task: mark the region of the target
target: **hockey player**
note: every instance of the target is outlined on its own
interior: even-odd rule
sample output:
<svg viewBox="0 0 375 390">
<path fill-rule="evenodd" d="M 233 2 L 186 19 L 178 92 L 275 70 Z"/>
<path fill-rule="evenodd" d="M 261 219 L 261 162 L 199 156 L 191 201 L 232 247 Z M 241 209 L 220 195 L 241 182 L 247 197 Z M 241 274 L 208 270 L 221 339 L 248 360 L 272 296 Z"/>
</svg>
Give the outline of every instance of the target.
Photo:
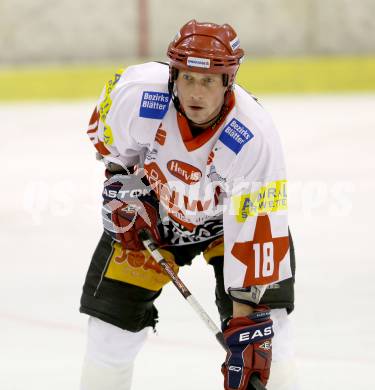
<svg viewBox="0 0 375 390">
<path fill-rule="evenodd" d="M 200 23 L 193 20 L 182 27 L 168 48 L 169 65 L 155 62 L 146 63 L 118 71 L 105 87 L 91 118 L 88 133 L 106 167 L 106 179 L 103 192 L 103 216 L 104 232 L 94 253 L 84 284 L 80 311 L 89 315 L 88 343 L 82 375 L 81 390 L 130 390 L 134 360 L 144 341 L 149 327 L 155 327 L 158 315 L 154 303 L 169 279 L 146 251 L 139 237 L 140 231 L 146 229 L 160 247 L 163 254 L 173 268 L 189 264 L 200 252 L 214 269 L 216 280 L 216 301 L 229 351 L 222 367 L 225 390 L 248 390 L 250 375 L 257 375 L 269 390 L 292 389 L 293 377 L 291 338 L 288 314 L 294 309 L 294 251 L 288 230 L 285 164 L 278 134 L 269 116 L 256 99 L 234 82 L 244 54 L 235 31 L 228 24 Z"/>
</svg>

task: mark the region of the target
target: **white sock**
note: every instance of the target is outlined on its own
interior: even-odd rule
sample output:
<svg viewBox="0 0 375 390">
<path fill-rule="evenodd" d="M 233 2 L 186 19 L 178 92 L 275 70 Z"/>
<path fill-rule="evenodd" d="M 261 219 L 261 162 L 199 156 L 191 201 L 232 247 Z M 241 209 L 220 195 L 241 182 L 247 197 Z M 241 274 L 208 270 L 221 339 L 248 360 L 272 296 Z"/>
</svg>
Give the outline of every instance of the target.
<svg viewBox="0 0 375 390">
<path fill-rule="evenodd" d="M 81 385 L 81 390 L 110 390 L 114 389 L 121 390 L 130 390 L 131 386 L 133 367 L 134 363 L 133 362 L 119 366 L 107 366 L 91 360 L 87 357 L 85 357 L 82 370 Z"/>
<path fill-rule="evenodd" d="M 81 390 L 130 390 L 134 361 L 147 336 L 148 327 L 139 332 L 133 333 L 119 328 L 94 317 L 90 317 L 88 325 L 88 337 L 87 348 L 82 371 L 81 386 Z"/>
</svg>

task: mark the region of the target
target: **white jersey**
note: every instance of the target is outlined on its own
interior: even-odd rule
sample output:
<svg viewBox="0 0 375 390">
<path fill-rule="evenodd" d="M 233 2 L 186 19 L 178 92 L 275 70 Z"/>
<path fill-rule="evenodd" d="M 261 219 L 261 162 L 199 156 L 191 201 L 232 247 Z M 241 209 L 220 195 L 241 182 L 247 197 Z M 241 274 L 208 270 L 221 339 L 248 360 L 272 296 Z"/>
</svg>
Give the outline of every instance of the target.
<svg viewBox="0 0 375 390">
<path fill-rule="evenodd" d="M 171 243 L 175 245 L 186 245 L 224 235 L 224 276 L 226 289 L 268 285 L 291 277 L 289 253 L 285 164 L 278 134 L 269 116 L 253 97 L 236 84 L 227 109 L 217 123 L 193 138 L 186 118 L 176 110 L 168 92 L 168 66 L 156 62 L 132 66 L 123 71 L 119 71 L 106 86 L 91 119 L 88 134 L 104 160 L 117 163 L 125 167 L 137 164 L 144 167 L 147 178 L 157 195 L 172 232 Z"/>
</svg>

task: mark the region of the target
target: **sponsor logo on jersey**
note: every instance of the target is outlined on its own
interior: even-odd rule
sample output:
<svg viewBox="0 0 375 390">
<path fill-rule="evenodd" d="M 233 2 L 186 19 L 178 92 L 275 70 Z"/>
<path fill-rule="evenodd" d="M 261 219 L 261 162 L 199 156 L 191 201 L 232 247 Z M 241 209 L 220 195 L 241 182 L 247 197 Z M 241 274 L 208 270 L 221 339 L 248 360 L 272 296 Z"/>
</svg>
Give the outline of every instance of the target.
<svg viewBox="0 0 375 390">
<path fill-rule="evenodd" d="M 240 41 L 239 41 L 238 37 L 235 37 L 231 42 L 230 40 L 230 45 L 233 51 L 237 49 L 240 45 Z"/>
<path fill-rule="evenodd" d="M 155 140 L 158 144 L 162 146 L 164 145 L 166 140 L 166 136 L 167 134 L 165 130 L 161 128 L 161 125 L 160 125 L 155 136 Z"/>
<path fill-rule="evenodd" d="M 225 126 L 219 138 L 221 142 L 225 145 L 235 153 L 238 154 L 244 145 L 251 140 L 254 136 L 250 130 L 239 121 L 233 118 L 229 124 Z"/>
<path fill-rule="evenodd" d="M 170 95 L 167 93 L 152 91 L 144 91 L 142 97 L 139 114 L 140 117 L 154 119 L 162 119 L 168 110 L 170 98 Z"/>
<path fill-rule="evenodd" d="M 167 164 L 168 171 L 173 175 L 184 182 L 189 185 L 196 183 L 201 179 L 202 175 L 201 171 L 197 168 L 187 163 L 177 160 L 170 160 Z"/>
<path fill-rule="evenodd" d="M 268 214 L 272 212 L 287 210 L 287 180 L 279 180 L 277 181 L 270 182 L 262 186 L 257 190 L 251 193 L 232 197 L 233 204 L 236 215 L 237 222 L 245 222 L 246 218 L 256 216 L 260 214 Z"/>
<path fill-rule="evenodd" d="M 111 127 L 106 123 L 106 119 L 112 105 L 111 93 L 120 79 L 125 69 L 119 69 L 111 80 L 109 80 L 105 87 L 105 92 L 104 97 L 102 101 L 99 106 L 99 111 L 100 119 L 104 126 L 103 136 L 105 145 L 112 145 L 114 141 L 113 137 L 113 133 Z"/>
<path fill-rule="evenodd" d="M 208 68 L 206 69 L 210 68 L 210 59 L 204 58 L 192 57 L 188 57 L 187 60 L 187 66 L 191 67 Z"/>
</svg>

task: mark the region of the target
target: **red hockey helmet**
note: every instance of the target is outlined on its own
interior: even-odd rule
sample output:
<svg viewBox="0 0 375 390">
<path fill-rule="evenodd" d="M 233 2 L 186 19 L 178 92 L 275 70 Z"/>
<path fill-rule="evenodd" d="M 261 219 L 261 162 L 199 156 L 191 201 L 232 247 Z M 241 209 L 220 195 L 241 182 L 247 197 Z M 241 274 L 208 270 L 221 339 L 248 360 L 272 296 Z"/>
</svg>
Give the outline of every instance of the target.
<svg viewBox="0 0 375 390">
<path fill-rule="evenodd" d="M 178 74 L 174 74 L 173 69 L 188 70 L 203 73 L 216 73 L 223 74 L 224 85 L 232 86 L 233 82 L 241 61 L 244 55 L 244 51 L 240 47 L 240 43 L 236 33 L 232 27 L 228 24 L 219 25 L 212 23 L 200 23 L 195 20 L 191 20 L 182 27 L 176 37 L 169 45 L 167 54 L 170 59 L 170 81 L 173 82 Z"/>
</svg>

